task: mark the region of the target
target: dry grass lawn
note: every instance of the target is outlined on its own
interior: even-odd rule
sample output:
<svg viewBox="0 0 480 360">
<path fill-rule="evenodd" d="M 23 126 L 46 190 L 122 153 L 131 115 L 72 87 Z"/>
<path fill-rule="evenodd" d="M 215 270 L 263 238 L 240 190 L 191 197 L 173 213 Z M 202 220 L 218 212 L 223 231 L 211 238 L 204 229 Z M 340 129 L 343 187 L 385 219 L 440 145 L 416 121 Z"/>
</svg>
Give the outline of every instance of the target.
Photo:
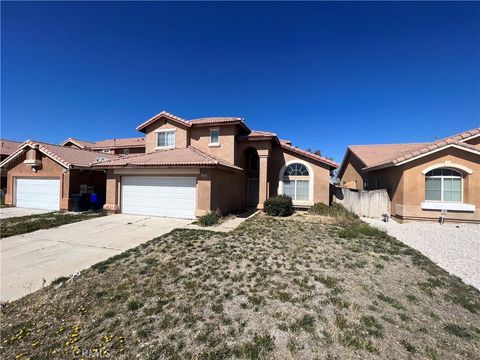
<svg viewBox="0 0 480 360">
<path fill-rule="evenodd" d="M 222 234 L 198 230 L 177 230 L 84 271 L 82 275 L 56 289 L 61 282 L 3 307 L 1 323 L 2 339 L 0 356 L 5 359 L 60 359 L 103 356 L 119 359 L 229 359 L 233 358 L 304 359 L 370 359 L 377 358 L 414 359 L 479 359 L 480 343 L 480 315 L 479 292 L 444 272 L 418 253 L 383 233 L 351 218 L 301 215 L 281 219 L 258 215 L 230 233 Z"/>
</svg>

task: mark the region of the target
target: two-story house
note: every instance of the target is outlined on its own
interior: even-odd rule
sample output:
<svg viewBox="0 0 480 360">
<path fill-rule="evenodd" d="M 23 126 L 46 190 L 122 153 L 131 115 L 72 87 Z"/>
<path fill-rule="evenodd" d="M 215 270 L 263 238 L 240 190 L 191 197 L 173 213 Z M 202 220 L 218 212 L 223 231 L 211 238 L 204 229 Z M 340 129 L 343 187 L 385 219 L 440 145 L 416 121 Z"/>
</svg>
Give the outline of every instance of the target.
<svg viewBox="0 0 480 360">
<path fill-rule="evenodd" d="M 249 206 L 261 208 L 265 199 L 276 194 L 286 194 L 292 197 L 294 205 L 307 208 L 317 202 L 329 203 L 330 198 L 329 185 L 330 174 L 338 165 L 331 160 L 297 148 L 288 141 L 279 140 L 274 133 L 249 130 L 243 119 L 235 117 L 218 117 L 187 120 L 166 112 L 161 112 L 138 126 L 137 130 L 145 133 L 145 153 L 92 164 L 93 168 L 107 170 L 107 189 L 105 209 L 123 213 L 191 218 L 219 209 L 223 212 L 239 210 Z"/>
</svg>

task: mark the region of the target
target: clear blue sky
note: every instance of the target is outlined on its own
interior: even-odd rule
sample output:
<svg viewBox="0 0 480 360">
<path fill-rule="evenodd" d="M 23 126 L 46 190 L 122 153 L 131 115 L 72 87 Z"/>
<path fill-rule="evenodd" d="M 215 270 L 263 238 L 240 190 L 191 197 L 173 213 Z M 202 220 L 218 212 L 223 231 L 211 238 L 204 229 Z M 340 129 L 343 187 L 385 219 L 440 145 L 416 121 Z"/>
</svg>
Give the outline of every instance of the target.
<svg viewBox="0 0 480 360">
<path fill-rule="evenodd" d="M 138 124 L 164 109 L 185 118 L 208 116 L 242 116 L 252 129 L 272 131 L 304 148 L 321 149 L 323 153 L 340 161 L 348 144 L 428 141 L 480 125 L 480 3 L 266 3 L 99 3 L 91 2 L 71 3 L 2 3 L 1 31 L 1 137 L 23 140 L 29 138 L 57 143 L 70 136 L 88 140 L 118 137 L 142 136 L 134 130 Z"/>
</svg>

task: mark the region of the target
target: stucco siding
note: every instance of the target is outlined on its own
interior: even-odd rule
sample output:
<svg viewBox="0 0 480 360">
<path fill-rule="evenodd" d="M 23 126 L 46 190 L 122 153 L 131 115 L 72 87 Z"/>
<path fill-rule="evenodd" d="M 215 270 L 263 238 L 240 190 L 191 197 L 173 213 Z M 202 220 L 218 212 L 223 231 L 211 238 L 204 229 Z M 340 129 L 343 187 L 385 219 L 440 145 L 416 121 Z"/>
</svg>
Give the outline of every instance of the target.
<svg viewBox="0 0 480 360">
<path fill-rule="evenodd" d="M 235 144 L 236 140 L 235 137 L 237 133 L 237 125 L 225 126 L 213 126 L 209 127 L 207 126 L 195 127 L 190 130 L 190 145 L 204 152 L 231 163 L 235 163 Z M 210 146 L 210 128 L 219 129 L 219 146 Z"/>
<path fill-rule="evenodd" d="M 175 148 L 186 148 L 189 144 L 189 130 L 188 128 L 170 120 L 161 119 L 151 124 L 146 128 L 145 143 L 146 145 L 145 152 L 149 153 L 155 151 L 157 146 L 157 130 L 176 129 L 175 142 Z"/>
<path fill-rule="evenodd" d="M 345 188 L 361 190 L 363 189 L 363 185 L 362 170 L 361 170 L 364 165 L 360 162 L 358 158 L 350 153 L 349 153 L 345 160 L 347 164 L 340 180 L 340 186 Z"/>
</svg>

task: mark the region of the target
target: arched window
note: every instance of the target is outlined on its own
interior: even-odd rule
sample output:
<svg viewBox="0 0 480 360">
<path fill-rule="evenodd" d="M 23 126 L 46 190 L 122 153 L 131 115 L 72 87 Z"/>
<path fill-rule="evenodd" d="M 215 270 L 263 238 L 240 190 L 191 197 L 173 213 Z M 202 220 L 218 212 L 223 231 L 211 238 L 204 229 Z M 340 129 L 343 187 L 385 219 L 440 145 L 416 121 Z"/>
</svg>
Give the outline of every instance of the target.
<svg viewBox="0 0 480 360">
<path fill-rule="evenodd" d="M 441 201 L 462 202 L 462 174 L 455 170 L 448 168 L 440 168 L 429 171 L 425 175 L 425 200 L 436 201 Z"/>
<path fill-rule="evenodd" d="M 309 171 L 306 166 L 300 163 L 292 163 L 287 166 L 284 171 L 283 176 L 283 194 L 291 197 L 295 201 L 310 201 L 310 176 Z"/>
</svg>

